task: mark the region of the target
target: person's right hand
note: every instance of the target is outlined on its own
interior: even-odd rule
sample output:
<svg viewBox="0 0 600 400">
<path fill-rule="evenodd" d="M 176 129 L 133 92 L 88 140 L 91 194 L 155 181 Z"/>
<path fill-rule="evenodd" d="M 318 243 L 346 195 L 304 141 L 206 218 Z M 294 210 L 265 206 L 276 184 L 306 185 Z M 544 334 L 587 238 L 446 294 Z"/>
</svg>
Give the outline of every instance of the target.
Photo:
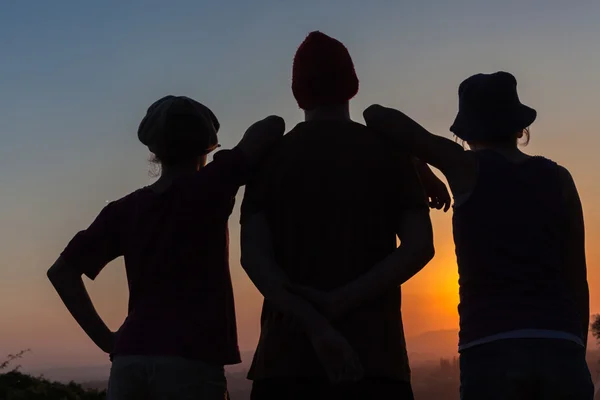
<svg viewBox="0 0 600 400">
<path fill-rule="evenodd" d="M 339 332 L 332 328 L 330 328 L 310 336 L 310 340 L 318 358 L 324 368 L 331 383 L 336 384 L 347 382 L 353 382 L 362 379 L 364 375 L 364 371 L 358 356 L 345 338 Z"/>
<path fill-rule="evenodd" d="M 251 125 L 246 131 L 243 137 L 237 146 L 241 150 L 252 165 L 256 165 L 268 151 L 283 135 L 285 131 L 285 122 L 281 117 L 272 115 Z"/>
</svg>

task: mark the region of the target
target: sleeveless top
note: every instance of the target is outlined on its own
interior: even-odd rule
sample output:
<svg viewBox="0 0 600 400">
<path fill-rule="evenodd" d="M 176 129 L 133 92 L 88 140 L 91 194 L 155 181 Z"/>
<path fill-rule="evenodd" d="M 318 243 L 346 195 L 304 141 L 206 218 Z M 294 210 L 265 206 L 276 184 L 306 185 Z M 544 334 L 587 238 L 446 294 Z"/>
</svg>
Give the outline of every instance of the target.
<svg viewBox="0 0 600 400">
<path fill-rule="evenodd" d="M 479 166 L 477 182 L 473 192 L 460 204 L 456 204 L 453 219 L 453 230 L 459 271 L 460 299 L 459 309 L 460 321 L 459 350 L 500 339 L 519 337 L 539 337 L 562 338 L 583 344 L 578 312 L 564 278 L 567 266 L 565 249 L 567 216 L 559 175 L 559 165 L 543 157 L 532 157 L 522 163 L 513 163 L 494 151 L 475 152 Z"/>
</svg>

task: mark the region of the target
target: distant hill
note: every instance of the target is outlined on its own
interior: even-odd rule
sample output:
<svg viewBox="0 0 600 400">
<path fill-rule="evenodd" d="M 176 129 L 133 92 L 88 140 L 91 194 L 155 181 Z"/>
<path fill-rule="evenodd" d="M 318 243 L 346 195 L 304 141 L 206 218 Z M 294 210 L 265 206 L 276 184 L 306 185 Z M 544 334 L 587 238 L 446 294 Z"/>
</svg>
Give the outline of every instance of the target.
<svg viewBox="0 0 600 400">
<path fill-rule="evenodd" d="M 458 355 L 458 330 L 440 330 L 434 331 L 426 332 L 414 337 L 407 338 L 407 347 L 411 363 L 439 363 L 439 358 L 451 358 Z"/>
<path fill-rule="evenodd" d="M 47 379 L 62 382 L 68 382 L 73 381 L 78 382 L 101 381 L 109 380 L 108 379 L 110 372 L 110 365 L 106 364 L 107 365 L 83 366 L 65 367 L 29 369 L 26 372 L 34 376 L 42 376 Z"/>
</svg>

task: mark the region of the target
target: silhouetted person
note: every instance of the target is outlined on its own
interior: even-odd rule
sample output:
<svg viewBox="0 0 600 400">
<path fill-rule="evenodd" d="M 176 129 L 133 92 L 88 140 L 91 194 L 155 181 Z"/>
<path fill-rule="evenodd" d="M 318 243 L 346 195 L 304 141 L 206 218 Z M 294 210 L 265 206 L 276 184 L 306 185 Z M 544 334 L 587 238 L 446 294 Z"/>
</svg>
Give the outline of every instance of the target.
<svg viewBox="0 0 600 400">
<path fill-rule="evenodd" d="M 160 178 L 154 183 L 107 205 L 88 229 L 77 234 L 48 272 L 49 277 L 67 307 L 82 328 L 100 349 L 111 354 L 112 364 L 108 393 L 108 400 L 157 399 L 226 399 L 226 383 L 223 366 L 240 362 L 237 340 L 234 305 L 228 259 L 228 220 L 238 188 L 244 184 L 252 168 L 267 149 L 283 134 L 285 127 L 282 118 L 270 117 L 253 125 L 234 149 L 217 152 L 212 162 L 206 165 L 207 155 L 218 146 L 217 137 L 220 122 L 208 108 L 189 98 L 167 96 L 153 104 L 139 126 L 138 137 L 154 154 L 161 168 Z M 83 283 L 82 274 L 93 280 L 108 263 L 124 255 L 130 294 L 127 319 L 116 334 L 111 331 L 96 312 Z"/>
<path fill-rule="evenodd" d="M 246 189 L 242 210 L 242 265 L 265 298 L 261 320 L 261 336 L 249 374 L 253 382 L 252 399 L 373 399 L 378 398 L 413 399 L 402 323 L 400 286 L 425 266 L 434 254 L 428 205 L 412 160 L 386 143 L 384 139 L 350 118 L 349 101 L 358 92 L 358 81 L 351 58 L 343 44 L 319 32 L 312 32 L 299 48 L 294 59 L 292 89 L 300 108 L 305 111 L 305 120 L 289 132 L 268 156 L 260 171 Z M 397 249 L 397 234 L 403 243 Z"/>
<path fill-rule="evenodd" d="M 585 357 L 589 319 L 589 295 L 586 274 L 583 213 L 576 186 L 567 169 L 544 157 L 526 155 L 518 149 L 518 141 L 524 137 L 529 140 L 529 127 L 536 118 L 536 111 L 522 104 L 518 97 L 516 79 L 509 73 L 499 72 L 494 74 L 478 74 L 462 82 L 459 88 L 459 111 L 451 131 L 470 146 L 470 152 L 451 140 L 433 135 L 399 111 L 372 105 L 364 114 L 367 125 L 388 135 L 404 149 L 441 170 L 447 177 L 455 199 L 453 226 L 460 280 L 460 335 L 461 397 L 465 400 L 515 400 L 592 400 L 593 388 Z"/>
</svg>

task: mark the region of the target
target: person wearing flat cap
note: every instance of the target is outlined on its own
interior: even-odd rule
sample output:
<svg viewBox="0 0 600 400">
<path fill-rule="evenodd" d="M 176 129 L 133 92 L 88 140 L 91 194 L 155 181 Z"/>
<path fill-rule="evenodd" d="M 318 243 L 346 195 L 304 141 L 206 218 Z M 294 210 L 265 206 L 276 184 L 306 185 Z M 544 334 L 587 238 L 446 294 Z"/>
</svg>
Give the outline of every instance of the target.
<svg viewBox="0 0 600 400">
<path fill-rule="evenodd" d="M 207 164 L 207 155 L 218 147 L 219 121 L 209 108 L 188 97 L 166 96 L 150 106 L 139 127 L 138 138 L 154 154 L 154 161 L 160 164 L 161 174 L 156 182 L 107 205 L 88 228 L 75 235 L 54 265 L 48 270 L 48 276 L 70 312 L 93 342 L 103 351 L 110 354 L 112 362 L 108 393 L 108 400 L 157 399 L 224 399 L 227 395 L 224 365 L 240 363 L 234 305 L 228 258 L 228 222 L 236 194 L 264 155 L 284 134 L 285 124 L 281 118 L 272 116 L 252 125 L 235 148 L 215 153 L 213 161 Z M 129 304 L 127 318 L 116 334 L 112 332 L 97 314 L 84 286 L 82 274 L 93 280 L 109 262 L 124 256 L 129 289 Z"/>
<path fill-rule="evenodd" d="M 585 356 L 589 326 L 589 292 L 586 274 L 585 233 L 582 206 L 573 178 L 567 169 L 544 157 L 527 155 L 519 149 L 519 143 L 529 141 L 529 126 L 536 120 L 537 112 L 520 101 L 517 91 L 517 80 L 511 73 L 474 74 L 459 85 L 458 113 L 450 130 L 468 145 L 469 150 L 449 139 L 433 135 L 400 111 L 375 105 L 363 112 L 368 126 L 386 136 L 398 146 L 439 169 L 447 178 L 454 196 L 453 231 L 457 257 L 460 291 L 460 323 L 459 342 L 462 400 L 510 400 L 517 399 L 540 400 L 592 400 L 594 389 Z"/>
<path fill-rule="evenodd" d="M 249 374 L 253 382 L 252 399 L 364 399 L 391 398 L 401 400 L 413 399 L 402 321 L 400 285 L 418 272 L 433 257 L 433 241 L 427 201 L 412 159 L 401 151 L 397 151 L 381 136 L 350 118 L 349 101 L 358 93 L 359 83 L 350 53 L 342 43 L 320 32 L 312 32 L 303 42 L 295 55 L 292 74 L 292 92 L 306 119 L 291 130 L 265 159 L 260 170 L 247 186 L 242 208 L 241 222 L 242 265 L 265 298 L 261 320 L 261 335 Z M 403 243 L 397 249 L 397 234 Z"/>
</svg>

